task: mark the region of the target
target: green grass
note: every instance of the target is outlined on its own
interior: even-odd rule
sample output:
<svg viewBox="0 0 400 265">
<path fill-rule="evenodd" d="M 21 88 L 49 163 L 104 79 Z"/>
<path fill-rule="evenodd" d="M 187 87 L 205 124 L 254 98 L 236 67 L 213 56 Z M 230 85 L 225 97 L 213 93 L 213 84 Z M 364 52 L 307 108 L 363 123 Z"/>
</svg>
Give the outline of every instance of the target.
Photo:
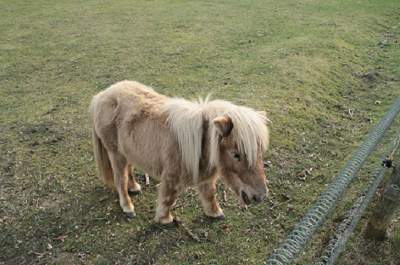
<svg viewBox="0 0 400 265">
<path fill-rule="evenodd" d="M 398 0 L 340 1 L 327 0 L 283 1 L 262 0 L 200 1 L 127 1 L 77 1 L 12 1 L 2 0 L 0 7 L 0 263 L 11 264 L 68 264 L 72 263 L 93 264 L 260 264 L 299 219 L 337 172 L 371 127 L 400 93 L 400 7 Z M 116 195 L 103 188 L 97 176 L 91 152 L 88 105 L 92 95 L 121 79 L 133 79 L 152 86 L 163 94 L 193 98 L 212 92 L 214 96 L 267 111 L 271 121 L 271 148 L 265 157 L 273 163 L 267 171 L 271 184 L 271 202 L 252 207 L 246 212 L 240 211 L 232 193 L 223 205 L 227 219 L 222 222 L 210 222 L 204 218 L 196 195 L 191 190 L 181 196 L 174 213 L 184 221 L 184 227 L 166 229 L 152 224 L 156 194 L 155 182 L 145 189 L 144 194 L 134 197 L 138 217 L 128 222 L 121 213 Z M 371 257 L 369 262 L 387 264 L 397 259 L 391 251 L 381 260 Z M 305 168 L 314 168 L 304 182 L 295 176 Z M 361 76 L 369 71 L 377 71 L 377 75 L 369 79 Z M 399 231 L 393 239 L 393 246 L 399 245 Z M 340 264 L 355 264 L 353 259 L 346 259 Z M 349 249 L 356 254 L 359 248 L 355 246 Z M 187 231 L 196 235 L 198 240 L 193 239 Z M 364 184 L 361 178 L 356 186 Z"/>
</svg>

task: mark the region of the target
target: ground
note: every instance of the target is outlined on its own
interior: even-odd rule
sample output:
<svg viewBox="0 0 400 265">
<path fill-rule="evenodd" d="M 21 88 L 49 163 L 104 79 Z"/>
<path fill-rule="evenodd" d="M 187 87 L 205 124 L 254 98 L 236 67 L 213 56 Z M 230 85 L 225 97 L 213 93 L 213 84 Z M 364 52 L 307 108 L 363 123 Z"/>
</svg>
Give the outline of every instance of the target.
<svg viewBox="0 0 400 265">
<path fill-rule="evenodd" d="M 370 128 L 376 123 L 400 93 L 400 6 L 398 0 L 340 1 L 328 0 L 255 0 L 203 1 L 157 0 L 17 1 L 3 0 L 0 4 L 0 264 L 261 264 L 301 217 L 354 151 Z M 269 202 L 241 211 L 233 194 L 228 193 L 228 201 L 222 203 L 226 216 L 224 221 L 213 222 L 204 217 L 195 192 L 189 191 L 181 196 L 174 211 L 184 225 L 167 228 L 152 224 L 156 194 L 156 181 L 145 187 L 143 194 L 134 197 L 137 214 L 136 219 L 126 220 L 119 207 L 116 194 L 106 189 L 97 176 L 91 149 L 88 106 L 92 96 L 112 83 L 125 79 L 138 80 L 164 94 L 192 98 L 209 94 L 266 111 L 271 121 L 271 147 L 264 158 L 271 163 L 266 170 L 272 191 Z M 400 249 L 400 225 L 395 221 L 389 240 L 375 247 L 361 237 L 363 220 L 339 264 L 398 264 Z M 347 199 L 343 200 L 335 216 L 339 216 L 364 184 L 369 171 L 365 171 L 355 182 Z M 334 228 L 334 221 L 330 221 L 310 247 L 318 252 L 326 241 L 326 232 Z M 298 264 L 309 264 L 315 254 L 310 253 Z"/>
</svg>

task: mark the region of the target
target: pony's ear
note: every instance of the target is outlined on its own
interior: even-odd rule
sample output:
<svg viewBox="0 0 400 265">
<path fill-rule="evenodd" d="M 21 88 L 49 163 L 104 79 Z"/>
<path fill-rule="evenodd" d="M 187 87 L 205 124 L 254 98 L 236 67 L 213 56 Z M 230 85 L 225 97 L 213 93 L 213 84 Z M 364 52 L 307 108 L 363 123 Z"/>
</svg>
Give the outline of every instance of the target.
<svg viewBox="0 0 400 265">
<path fill-rule="evenodd" d="M 231 118 L 227 116 L 220 116 L 213 119 L 213 123 L 215 126 L 217 130 L 223 137 L 228 137 L 231 132 L 233 128 L 233 124 Z"/>
</svg>

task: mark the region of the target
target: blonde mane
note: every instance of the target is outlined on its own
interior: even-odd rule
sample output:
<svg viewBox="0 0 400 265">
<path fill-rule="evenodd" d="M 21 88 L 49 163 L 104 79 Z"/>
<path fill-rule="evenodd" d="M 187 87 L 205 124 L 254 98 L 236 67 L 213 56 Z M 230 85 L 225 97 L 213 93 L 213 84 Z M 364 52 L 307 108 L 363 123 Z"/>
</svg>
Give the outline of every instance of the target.
<svg viewBox="0 0 400 265">
<path fill-rule="evenodd" d="M 253 166 L 257 159 L 259 149 L 263 152 L 267 149 L 269 141 L 269 133 L 266 124 L 268 120 L 266 116 L 265 112 L 259 112 L 247 107 L 235 105 L 227 101 L 219 100 L 215 100 L 209 101 L 209 96 L 206 99 L 193 102 L 178 98 L 172 98 L 167 101 L 162 108 L 162 111 L 168 115 L 167 122 L 178 142 L 183 162 L 188 172 L 192 173 L 195 183 L 198 178 L 199 172 L 199 165 L 202 153 L 203 121 L 208 120 L 209 124 L 208 136 L 210 140 L 209 155 L 209 167 L 218 166 L 219 159 L 218 154 L 219 137 L 216 127 L 213 123 L 213 119 L 219 116 L 225 115 L 231 118 L 233 124 L 232 135 L 240 153 L 247 159 L 249 166 Z"/>
</svg>

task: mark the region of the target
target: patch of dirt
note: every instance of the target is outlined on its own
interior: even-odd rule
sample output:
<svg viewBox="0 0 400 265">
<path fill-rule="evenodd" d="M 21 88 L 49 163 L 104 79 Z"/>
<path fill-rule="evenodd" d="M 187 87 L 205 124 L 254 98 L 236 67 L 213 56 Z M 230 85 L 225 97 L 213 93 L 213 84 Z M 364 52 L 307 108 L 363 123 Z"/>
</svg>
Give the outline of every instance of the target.
<svg viewBox="0 0 400 265">
<path fill-rule="evenodd" d="M 24 125 L 26 126 L 22 128 L 21 132 L 28 135 L 31 134 L 44 134 L 50 132 L 50 127 L 51 125 L 47 123 L 41 123 L 39 124 L 34 124 L 28 125 L 30 124 Z"/>
<path fill-rule="evenodd" d="M 32 148 L 37 146 L 44 145 L 53 145 L 58 143 L 62 141 L 65 137 L 61 130 L 50 123 L 40 123 L 38 124 L 26 124 L 21 126 L 20 134 L 21 134 L 20 142 L 24 142 L 28 143 L 28 146 Z"/>
<path fill-rule="evenodd" d="M 15 160 L 15 152 L 9 151 L 10 152 L 5 151 L 0 154 L 0 167 L 2 174 L 5 178 L 7 176 L 11 176 L 14 174 Z"/>
<path fill-rule="evenodd" d="M 353 72 L 353 76 L 360 78 L 365 82 L 371 85 L 372 85 L 378 81 L 380 80 L 381 74 L 376 70 L 369 70 L 371 71 L 363 72 Z"/>
</svg>

